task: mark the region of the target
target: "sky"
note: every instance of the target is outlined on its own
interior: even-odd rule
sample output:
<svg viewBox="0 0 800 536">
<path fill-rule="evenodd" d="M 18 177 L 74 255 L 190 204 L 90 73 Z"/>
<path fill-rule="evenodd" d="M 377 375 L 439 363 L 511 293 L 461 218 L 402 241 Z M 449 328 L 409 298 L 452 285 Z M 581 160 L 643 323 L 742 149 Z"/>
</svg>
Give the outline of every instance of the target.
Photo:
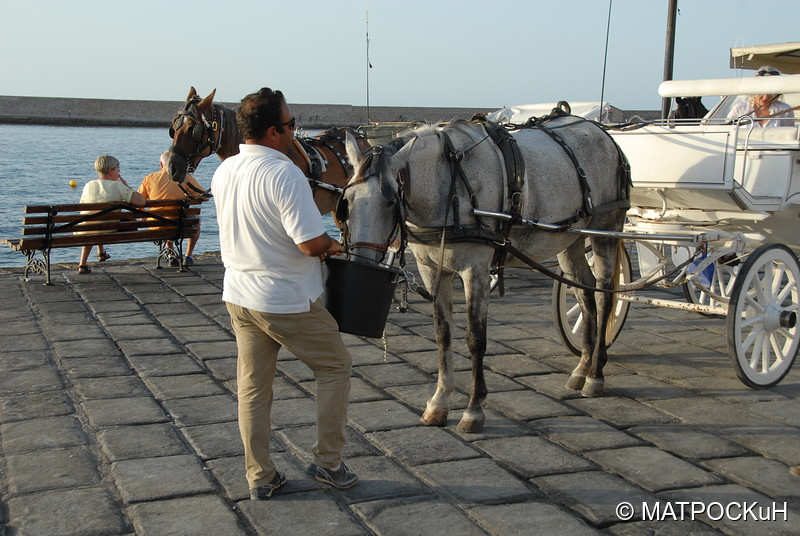
<svg viewBox="0 0 800 536">
<path fill-rule="evenodd" d="M 203 97 L 216 88 L 215 101 L 232 103 L 264 86 L 282 90 L 290 103 L 395 106 L 465 107 L 489 110 L 517 104 L 559 101 L 605 101 L 625 110 L 660 110 L 659 83 L 663 80 L 668 0 L 231 0 L 219 1 L 197 0 L 0 0 L 0 95 L 183 101 L 192 85 Z M 743 75 L 729 68 L 730 47 L 800 41 L 800 2 L 795 0 L 678 0 L 673 79 L 727 78 Z"/>
</svg>

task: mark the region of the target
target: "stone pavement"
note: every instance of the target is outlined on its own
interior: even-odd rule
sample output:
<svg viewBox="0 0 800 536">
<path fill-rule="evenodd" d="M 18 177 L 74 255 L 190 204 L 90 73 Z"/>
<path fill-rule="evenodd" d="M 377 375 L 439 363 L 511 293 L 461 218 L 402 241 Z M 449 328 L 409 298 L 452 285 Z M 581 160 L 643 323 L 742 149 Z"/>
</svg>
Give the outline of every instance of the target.
<svg viewBox="0 0 800 536">
<path fill-rule="evenodd" d="M 524 270 L 509 270 L 505 298 L 494 297 L 490 309 L 486 431 L 469 436 L 455 430 L 470 379 L 463 326 L 464 302 L 456 304 L 457 395 L 447 428 L 429 428 L 418 421 L 435 384 L 436 354 L 428 303 L 413 298 L 409 313 L 391 312 L 386 341 L 345 336 L 355 361 L 346 460 L 362 481 L 344 493 L 327 489 L 304 475 L 314 434 L 314 385 L 309 371 L 289 353 L 281 354 L 273 414 L 275 459 L 290 480 L 284 493 L 270 501 L 249 501 L 235 416 L 236 348 L 221 295 L 222 268 L 217 257 L 205 254 L 190 271 L 156 270 L 150 261 L 116 261 L 94 266 L 92 275 L 80 276 L 67 264 L 54 269 L 54 286 L 44 287 L 41 276 L 22 282 L 19 270 L 0 270 L 0 535 L 159 535 L 316 534 L 322 535 L 635 534 L 800 534 L 800 478 L 789 475 L 788 466 L 800 464 L 800 374 L 797 366 L 775 389 L 751 390 L 737 380 L 726 352 L 724 319 L 633 304 L 624 332 L 611 349 L 605 398 L 585 399 L 562 388 L 575 360 L 558 339 L 551 320 L 550 281 Z"/>
</svg>

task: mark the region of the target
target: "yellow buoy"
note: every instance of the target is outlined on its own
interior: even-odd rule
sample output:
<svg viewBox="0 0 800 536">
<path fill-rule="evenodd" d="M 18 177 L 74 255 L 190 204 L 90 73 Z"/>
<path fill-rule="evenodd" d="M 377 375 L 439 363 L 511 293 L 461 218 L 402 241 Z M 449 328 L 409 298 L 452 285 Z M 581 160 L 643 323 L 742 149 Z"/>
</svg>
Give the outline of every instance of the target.
<svg viewBox="0 0 800 536">
<path fill-rule="evenodd" d="M 75 188 L 77 185 L 77 181 L 73 179 L 69 181 L 69 186 L 73 188 Z"/>
</svg>

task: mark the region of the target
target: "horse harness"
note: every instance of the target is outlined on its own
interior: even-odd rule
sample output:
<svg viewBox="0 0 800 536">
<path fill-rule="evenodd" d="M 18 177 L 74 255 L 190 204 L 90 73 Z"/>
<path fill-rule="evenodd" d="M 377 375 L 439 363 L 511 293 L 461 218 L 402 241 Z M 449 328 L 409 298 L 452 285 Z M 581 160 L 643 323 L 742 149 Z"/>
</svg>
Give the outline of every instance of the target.
<svg viewBox="0 0 800 536">
<path fill-rule="evenodd" d="M 316 183 L 321 181 L 322 175 L 327 171 L 327 161 L 320 151 L 311 145 L 308 138 L 296 137 L 292 140 L 301 151 L 304 156 L 309 167 L 309 171 L 312 187 L 313 188 Z"/>
<path fill-rule="evenodd" d="M 328 149 L 335 157 L 341 166 L 345 176 L 351 176 L 353 169 L 346 157 L 333 143 L 334 141 L 343 143 L 342 139 L 328 132 L 325 132 L 320 135 L 312 138 L 302 137 L 295 138 L 295 143 L 297 143 L 306 157 L 309 165 L 309 172 L 311 176 L 309 182 L 314 190 L 321 188 L 330 190 L 327 184 L 322 181 L 322 176 L 328 169 L 328 160 L 318 146 L 322 145 Z M 336 187 L 335 191 L 341 194 L 341 189 Z"/>
<path fill-rule="evenodd" d="M 620 157 L 620 199 L 597 207 L 593 203 L 587 177 L 576 156 L 564 139 L 544 123 L 559 117 L 570 116 L 567 103 L 561 103 L 547 117 L 531 118 L 525 125 L 499 125 L 480 116 L 474 116 L 472 122 L 483 124 L 488 136 L 464 151 L 456 150 L 449 135 L 443 130 L 438 132 L 442 138 L 445 158 L 449 162 L 451 179 L 443 228 L 419 229 L 409 230 L 405 220 L 404 189 L 408 180 L 407 171 L 399 176 L 397 192 L 382 186 L 382 192 L 387 201 L 397 201 L 397 215 L 401 236 L 399 255 L 402 269 L 404 261 L 403 254 L 407 238 L 417 243 L 429 244 L 439 239 L 441 256 L 431 295 L 421 289 L 416 291 L 433 302 L 438 291 L 446 242 L 457 242 L 472 241 L 494 243 L 496 250 L 492 263 L 493 271 L 498 277 L 498 287 L 501 297 L 504 291 L 503 282 L 504 263 L 509 252 L 527 264 L 532 261 L 511 245 L 508 239 L 512 226 L 521 223 L 525 164 L 514 137 L 508 132 L 525 128 L 538 128 L 547 134 L 565 153 L 573 164 L 582 193 L 583 205 L 574 215 L 556 224 L 563 230 L 567 230 L 569 225 L 594 214 L 631 206 L 628 197 L 631 184 L 630 169 L 627 160 L 618 145 L 614 143 Z M 473 209 L 479 209 L 478 202 L 461 165 L 464 155 L 487 138 L 491 139 L 502 155 L 506 171 L 508 204 L 506 210 L 511 217 L 503 226 L 500 233 L 487 228 L 476 216 L 476 225 L 462 226 L 459 221 L 459 199 L 456 193 L 456 184 L 460 179 L 466 190 Z M 453 210 L 453 225 L 446 225 L 451 202 Z M 380 155 L 379 149 L 374 155 Z"/>
<path fill-rule="evenodd" d="M 169 134 L 173 142 L 169 150 L 186 160 L 186 173 L 194 173 L 195 167 L 191 164 L 195 158 L 201 155 L 206 149 L 210 149 L 209 155 L 214 154 L 219 150 L 223 136 L 225 125 L 225 115 L 220 105 L 214 104 L 210 107 L 211 114 L 208 119 L 204 113 L 199 113 L 196 105 L 202 100 L 199 96 L 195 95 L 186 102 L 182 110 L 177 113 L 169 129 Z M 193 120 L 194 124 L 191 129 L 191 139 L 197 144 L 192 151 L 186 151 L 174 145 L 174 137 L 177 130 L 182 127 L 187 119 Z M 190 188 L 198 190 L 190 184 Z M 199 191 L 204 194 L 208 192 Z"/>
<path fill-rule="evenodd" d="M 407 170 L 403 170 L 397 177 L 398 188 L 396 192 L 381 180 L 381 194 L 387 203 L 394 206 L 396 212 L 395 217 L 401 232 L 400 253 L 401 268 L 405 265 L 404 252 L 408 235 L 406 216 L 407 201 L 405 199 L 405 189 L 407 182 Z M 394 229 L 384 242 L 380 244 L 376 243 L 360 242 L 348 244 L 348 232 L 349 204 L 345 196 L 341 195 L 338 200 L 334 212 L 335 217 L 341 224 L 345 250 L 360 248 L 372 249 L 386 254 L 390 245 L 393 241 L 396 233 Z M 380 175 L 376 170 L 381 164 L 383 153 L 395 153 L 406 140 L 398 138 L 385 145 L 377 145 L 367 152 L 364 168 L 370 171 L 364 176 Z M 342 189 L 344 190 L 356 183 L 351 182 Z"/>
</svg>

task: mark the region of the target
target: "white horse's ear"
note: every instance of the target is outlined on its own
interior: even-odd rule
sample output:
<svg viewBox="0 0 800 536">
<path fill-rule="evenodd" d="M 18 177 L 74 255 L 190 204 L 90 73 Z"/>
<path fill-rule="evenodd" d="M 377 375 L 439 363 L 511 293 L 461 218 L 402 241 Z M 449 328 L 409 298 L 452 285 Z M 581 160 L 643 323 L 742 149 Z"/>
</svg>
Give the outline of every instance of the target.
<svg viewBox="0 0 800 536">
<path fill-rule="evenodd" d="M 348 131 L 346 135 L 345 143 L 346 153 L 348 160 L 355 169 L 361 161 L 361 155 L 357 143 L 354 138 L 352 134 Z"/>
<path fill-rule="evenodd" d="M 411 149 L 419 138 L 415 136 L 409 140 L 396 152 L 392 158 L 392 161 L 397 161 L 408 162 L 409 154 L 411 153 Z"/>
<path fill-rule="evenodd" d="M 398 154 L 405 151 L 410 151 L 410 150 L 418 138 L 417 136 L 413 136 L 398 152 Z"/>
<path fill-rule="evenodd" d="M 410 152 L 419 137 L 414 136 L 406 143 L 392 156 L 390 160 L 393 172 L 396 173 L 407 164 L 410 158 Z"/>
</svg>

